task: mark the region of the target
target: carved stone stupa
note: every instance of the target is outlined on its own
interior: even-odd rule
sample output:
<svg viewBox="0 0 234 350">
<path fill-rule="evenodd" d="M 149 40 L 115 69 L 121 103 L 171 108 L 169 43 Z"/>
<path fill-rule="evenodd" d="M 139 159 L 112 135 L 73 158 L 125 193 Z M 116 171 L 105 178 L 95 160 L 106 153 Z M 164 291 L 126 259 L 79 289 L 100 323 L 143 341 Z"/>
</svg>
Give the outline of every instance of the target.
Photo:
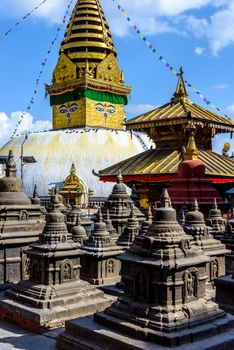
<svg viewBox="0 0 234 350">
<path fill-rule="evenodd" d="M 211 260 L 207 265 L 207 269 L 208 281 L 213 281 L 217 277 L 225 275 L 225 254 L 229 252 L 224 245 L 219 240 L 215 239 L 211 233 L 210 235 L 210 227 L 206 226 L 203 213 L 200 212 L 197 200 L 194 200 L 193 206 L 193 210 L 188 212 L 186 215 L 184 229 L 187 234 L 191 235 L 194 239 L 193 243 L 202 249 L 205 255 L 207 255 Z"/>
<path fill-rule="evenodd" d="M 221 240 L 226 246 L 227 248 L 231 250 L 230 253 L 226 254 L 225 258 L 226 272 L 227 275 L 232 274 L 234 273 L 234 219 L 232 219 L 227 222 L 225 231 Z"/>
<path fill-rule="evenodd" d="M 125 249 L 129 249 L 129 248 L 132 244 L 135 238 L 135 237 L 139 235 L 140 226 L 136 216 L 134 212 L 134 209 L 132 205 L 130 216 L 128 219 L 127 227 L 125 228 L 123 232 L 120 236 L 117 242 L 117 244 L 121 246 Z"/>
<path fill-rule="evenodd" d="M 103 219 L 101 211 L 98 211 L 98 220 L 94 226 L 94 230 L 91 234 L 89 238 L 81 248 L 84 252 L 81 258 L 81 277 L 86 280 L 92 284 L 97 285 L 107 285 L 114 284 L 120 281 L 120 273 L 121 263 L 117 256 L 119 254 L 123 252 L 122 248 L 116 245 L 107 229 L 107 226 Z"/>
<path fill-rule="evenodd" d="M 39 235 L 45 223 L 41 216 L 41 208 L 40 203 L 32 205 L 30 200 L 23 191 L 23 184 L 21 180 L 16 177 L 16 166 L 12 151 L 10 151 L 6 164 L 6 176 L 0 179 L 0 283 L 2 288 L 9 283 L 16 283 L 28 277 L 28 260 L 24 250 L 27 249 L 29 244 L 38 240 Z"/>
<path fill-rule="evenodd" d="M 224 312 L 219 309 L 217 305 L 206 296 L 205 289 L 207 276 L 206 271 L 206 265 L 210 259 L 196 246 L 191 244 L 192 237 L 186 234 L 176 220 L 176 212 L 171 206 L 167 191 L 164 191 L 161 201 L 162 207 L 154 210 L 154 221 L 144 239 L 139 235 L 130 249 L 121 256 L 121 260 L 124 267 L 124 294 L 118 298 L 117 302 L 103 312 L 94 315 L 94 319 L 88 317 L 67 322 L 65 332 L 57 338 L 57 350 L 81 350 L 102 349 L 141 350 L 145 349 L 160 350 L 165 346 L 175 349 L 182 344 L 186 344 L 186 349 L 196 348 L 193 342 L 204 337 L 211 337 L 223 331 L 223 327 L 228 326 L 229 320 Z M 223 337 L 216 342 L 224 344 Z"/>
<path fill-rule="evenodd" d="M 210 210 L 208 219 L 206 221 L 207 226 L 211 227 L 210 231 L 214 237 L 218 239 L 222 239 L 223 235 L 225 231 L 226 225 L 226 221 L 222 216 L 221 210 L 218 207 L 216 198 L 214 198 L 213 208 Z"/>
<path fill-rule="evenodd" d="M 104 309 L 110 302 L 104 298 L 103 292 L 97 290 L 87 282 L 80 280 L 80 256 L 82 253 L 78 248 L 78 244 L 68 239 L 68 232 L 64 221 L 64 217 L 59 208 L 59 201 L 58 196 L 53 196 L 50 211 L 47 215 L 47 220 L 46 225 L 38 243 L 31 244 L 31 249 L 27 251 L 30 261 L 30 277 L 28 281 L 21 281 L 11 289 L 7 290 L 5 296 L 0 302 L 0 318 L 7 318 L 20 324 L 24 327 L 37 332 L 47 329 L 63 325 L 65 320 L 94 313 L 95 311 Z"/>
<path fill-rule="evenodd" d="M 117 230 L 117 234 L 120 236 L 124 231 L 128 224 L 128 219 L 130 215 L 132 206 L 133 206 L 134 215 L 136 216 L 139 223 L 141 224 L 145 219 L 144 214 L 135 206 L 133 201 L 130 196 L 127 192 L 126 187 L 123 183 L 123 178 L 120 170 L 117 177 L 117 182 L 114 186 L 112 192 L 108 198 L 105 204 L 102 208 L 102 212 L 105 218 L 107 210 L 109 210 L 110 217 L 112 221 L 113 227 Z"/>
</svg>

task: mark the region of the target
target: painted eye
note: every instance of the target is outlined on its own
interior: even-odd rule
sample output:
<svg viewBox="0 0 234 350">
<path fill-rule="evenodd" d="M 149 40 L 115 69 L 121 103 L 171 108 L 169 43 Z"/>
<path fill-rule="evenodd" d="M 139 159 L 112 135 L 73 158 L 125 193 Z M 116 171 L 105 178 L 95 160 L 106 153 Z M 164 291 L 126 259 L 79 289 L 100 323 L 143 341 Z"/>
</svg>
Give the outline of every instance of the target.
<svg viewBox="0 0 234 350">
<path fill-rule="evenodd" d="M 74 104 L 74 106 L 73 104 L 70 108 L 70 112 L 72 113 L 78 110 L 78 106 Z"/>
<path fill-rule="evenodd" d="M 107 112 L 109 114 L 113 114 L 117 111 L 114 109 L 108 109 Z"/>
<path fill-rule="evenodd" d="M 110 114 L 114 114 L 116 112 L 116 108 L 114 106 L 110 105 L 109 107 L 108 105 L 107 113 Z"/>
<path fill-rule="evenodd" d="M 96 106 L 95 104 L 95 109 L 99 112 L 104 112 L 105 110 L 103 105 L 101 104 L 97 104 Z"/>
<path fill-rule="evenodd" d="M 104 112 L 104 108 L 102 107 L 96 107 L 96 110 L 99 112 Z"/>
<path fill-rule="evenodd" d="M 68 110 L 66 106 L 64 106 L 60 107 L 60 110 L 59 110 L 61 114 L 63 114 L 67 113 Z"/>
</svg>

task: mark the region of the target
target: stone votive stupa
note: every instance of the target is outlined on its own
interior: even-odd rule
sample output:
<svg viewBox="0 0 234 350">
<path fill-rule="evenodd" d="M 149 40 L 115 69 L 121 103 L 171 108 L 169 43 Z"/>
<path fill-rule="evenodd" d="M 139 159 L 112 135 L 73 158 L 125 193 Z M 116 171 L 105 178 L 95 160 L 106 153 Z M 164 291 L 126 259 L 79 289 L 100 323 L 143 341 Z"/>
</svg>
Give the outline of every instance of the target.
<svg viewBox="0 0 234 350">
<path fill-rule="evenodd" d="M 220 241 L 214 238 L 212 234 L 210 234 L 210 229 L 205 222 L 203 212 L 199 211 L 199 207 L 196 198 L 193 203 L 192 211 L 189 211 L 186 215 L 184 228 L 185 232 L 193 237 L 193 243 L 199 247 L 203 250 L 204 254 L 210 257 L 210 261 L 207 265 L 208 282 L 213 281 L 217 277 L 225 275 L 225 256 L 229 251 Z"/>
<path fill-rule="evenodd" d="M 22 326 L 35 332 L 39 332 L 63 325 L 65 320 L 90 314 L 103 309 L 111 303 L 104 296 L 103 292 L 98 290 L 87 282 L 80 279 L 80 257 L 83 253 L 78 248 L 78 244 L 68 239 L 68 234 L 63 214 L 59 208 L 60 206 L 58 196 L 54 194 L 46 221 L 46 225 L 43 232 L 41 233 L 39 241 L 30 245 L 31 249 L 27 251 L 28 256 L 30 260 L 30 278 L 20 282 L 11 289 L 7 290 L 4 297 L 0 300 L 0 318 L 10 320 L 16 322 Z"/>
<path fill-rule="evenodd" d="M 95 314 L 94 317 L 87 317 L 67 322 L 65 332 L 57 338 L 57 350 L 84 350 L 99 349 L 114 350 L 118 349 L 125 350 L 161 350 L 165 348 L 181 349 L 184 344 L 183 350 L 198 349 L 208 349 L 203 340 L 202 345 L 196 347 L 196 342 L 203 338 L 214 339 L 213 345 L 219 345 L 225 343 L 223 335 L 231 325 L 232 316 L 226 317 L 225 312 L 219 309 L 217 304 L 211 301 L 206 294 L 206 282 L 207 278 L 206 265 L 209 259 L 198 246 L 191 244 L 193 238 L 186 234 L 177 222 L 175 210 L 171 206 L 170 197 L 165 189 L 161 199 L 161 208 L 154 209 L 154 221 L 144 239 L 138 235 L 130 249 L 121 256 L 123 266 L 124 292 L 113 305 L 103 312 Z M 234 335 L 232 331 L 232 344 L 234 343 Z M 225 348 L 211 347 L 216 350 Z M 136 243 L 140 238 L 140 243 Z M 222 336 L 217 336 L 220 332 Z"/>
<path fill-rule="evenodd" d="M 225 232 L 226 225 L 226 221 L 222 216 L 221 210 L 218 207 L 217 201 L 215 197 L 214 199 L 213 207 L 209 212 L 209 216 L 207 220 L 206 221 L 206 225 L 210 227 L 210 233 L 216 238 L 222 240 L 224 232 Z"/>
<path fill-rule="evenodd" d="M 133 201 L 127 191 L 126 187 L 123 183 L 123 178 L 120 170 L 116 179 L 116 183 L 113 188 L 112 192 L 104 205 L 101 209 L 105 218 L 107 210 L 109 210 L 110 217 L 112 221 L 113 226 L 117 231 L 119 237 L 124 231 L 128 224 L 128 219 L 130 216 L 132 205 L 133 207 L 134 213 L 137 219 L 140 224 L 145 220 L 144 214 L 135 206 Z"/>
<path fill-rule="evenodd" d="M 93 232 L 91 234 L 88 239 L 81 248 L 84 253 L 81 258 L 81 277 L 92 284 L 97 285 L 111 285 L 116 283 L 120 281 L 120 275 L 121 263 L 117 256 L 119 254 L 123 252 L 122 248 L 115 243 L 111 238 L 110 234 L 107 230 L 107 226 L 103 219 L 101 210 L 99 210 L 97 215 L 99 220 L 95 223 Z"/>
<path fill-rule="evenodd" d="M 221 240 L 221 242 L 225 244 L 227 249 L 231 250 L 230 251 L 227 255 L 226 253 L 225 259 L 226 273 L 227 275 L 232 274 L 234 273 L 234 219 L 230 219 L 232 220 L 227 221 L 225 231 Z"/>
<path fill-rule="evenodd" d="M 80 214 L 77 215 L 77 220 L 76 225 L 72 227 L 71 231 L 72 237 L 73 240 L 81 245 L 83 245 L 86 241 L 88 239 L 87 234 L 85 228 L 81 223 Z"/>
<path fill-rule="evenodd" d="M 28 248 L 29 244 L 38 240 L 39 234 L 45 225 L 45 221 L 42 219 L 41 212 L 41 207 L 39 203 L 33 205 L 28 197 L 23 191 L 23 183 L 21 179 L 17 178 L 16 173 L 16 165 L 12 151 L 10 151 L 6 164 L 6 176 L 0 179 L 0 288 L 3 289 L 9 285 L 9 283 L 16 283 L 28 277 L 28 261 L 26 253 L 24 251 Z"/>
<path fill-rule="evenodd" d="M 128 219 L 127 227 L 125 228 L 123 232 L 120 236 L 117 242 L 117 244 L 121 246 L 124 250 L 129 249 L 129 248 L 132 244 L 135 238 L 135 237 L 139 235 L 140 227 L 139 223 L 135 214 L 134 211 L 133 205 L 132 204 L 130 216 Z"/>
</svg>

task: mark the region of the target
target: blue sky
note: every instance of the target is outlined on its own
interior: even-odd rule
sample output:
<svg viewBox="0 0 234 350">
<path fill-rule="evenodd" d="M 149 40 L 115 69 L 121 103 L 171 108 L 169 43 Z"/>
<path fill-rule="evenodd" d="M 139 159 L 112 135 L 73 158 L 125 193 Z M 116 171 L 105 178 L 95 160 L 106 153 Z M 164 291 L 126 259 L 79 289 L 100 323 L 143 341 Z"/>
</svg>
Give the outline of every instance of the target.
<svg viewBox="0 0 234 350">
<path fill-rule="evenodd" d="M 234 46 L 234 0 L 127 0 L 119 2 L 125 8 L 133 24 L 139 25 L 151 43 L 160 51 L 167 61 L 177 69 L 182 65 L 185 72 L 185 78 L 208 98 L 232 117 L 234 117 L 234 73 L 233 68 Z M 39 72 L 41 64 L 61 22 L 69 0 L 47 0 L 47 3 L 13 30 L 6 39 L 0 41 L 0 75 L 1 79 L 0 100 L 0 120 L 2 128 L 2 136 L 0 136 L 0 146 L 8 138 L 20 113 L 15 113 L 26 109 L 34 90 L 35 80 Z M 100 0 L 110 25 L 117 50 L 119 63 L 125 74 L 125 82 L 132 85 L 132 92 L 126 112 L 128 117 L 136 115 L 168 101 L 174 91 L 177 79 L 150 51 L 141 39 L 137 36 L 112 0 Z M 58 56 L 59 45 L 63 36 L 64 28 L 57 43 L 53 48 L 41 80 L 35 103 L 24 123 L 24 128 L 29 128 L 33 130 L 42 130 L 50 127 L 51 115 L 49 100 L 44 98 L 44 83 L 50 83 L 52 75 Z M 32 9 L 41 0 L 2 0 L 0 11 L 0 34 L 12 27 L 19 17 L 24 15 Z M 204 107 L 204 102 L 191 91 L 190 98 Z"/>
</svg>

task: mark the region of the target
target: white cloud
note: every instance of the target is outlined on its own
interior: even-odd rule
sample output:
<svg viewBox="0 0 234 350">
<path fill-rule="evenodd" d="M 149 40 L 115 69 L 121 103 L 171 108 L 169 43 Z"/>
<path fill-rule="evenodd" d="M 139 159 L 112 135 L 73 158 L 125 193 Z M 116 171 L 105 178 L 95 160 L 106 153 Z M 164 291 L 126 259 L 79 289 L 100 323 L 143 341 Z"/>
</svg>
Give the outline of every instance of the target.
<svg viewBox="0 0 234 350">
<path fill-rule="evenodd" d="M 219 90 L 223 90 L 228 88 L 229 86 L 230 85 L 224 83 L 222 84 L 218 84 L 212 87 Z"/>
<path fill-rule="evenodd" d="M 143 114 L 150 111 L 155 109 L 156 107 L 156 106 L 149 104 L 130 104 L 126 106 L 125 109 L 128 118 L 128 114 L 129 115 L 133 116 L 132 115 L 136 116 L 142 114 Z"/>
<path fill-rule="evenodd" d="M 205 49 L 206 48 L 200 47 L 196 47 L 195 49 L 195 53 L 200 56 L 201 55 L 204 53 Z"/>
<path fill-rule="evenodd" d="M 102 4 L 114 35 L 123 36 L 130 33 L 130 26 L 137 24 L 146 35 L 153 35 L 168 32 L 176 32 L 182 35 L 188 33 L 199 38 L 205 38 L 213 54 L 217 55 L 221 49 L 234 43 L 234 0 L 182 0 L 178 1 L 172 0 L 134 0 L 128 1 L 120 0 L 121 4 L 128 14 L 135 22 L 127 22 L 120 11 L 117 8 L 117 4 L 108 0 L 103 0 Z M 50 0 L 33 13 L 34 17 L 41 18 L 51 24 L 60 23 L 68 4 L 67 0 Z M 0 17 L 15 16 L 21 16 L 31 10 L 41 0 L 31 0 L 29 5 L 29 0 L 1 0 Z M 197 10 L 209 6 L 214 14 L 209 18 L 199 18 L 191 14 L 191 10 Z M 195 51 L 198 55 L 203 53 L 203 47 L 197 47 Z M 71 5 L 73 7 L 76 1 Z"/>
<path fill-rule="evenodd" d="M 22 112 L 14 112 L 8 117 L 5 112 L 0 112 L 0 123 L 1 127 L 0 140 L 0 147 L 1 147 L 9 140 L 12 135 L 16 125 L 19 121 L 21 118 Z M 28 113 L 26 113 L 17 133 L 22 133 L 26 131 L 40 131 L 47 130 L 51 128 L 51 122 L 46 120 L 39 120 L 35 122 L 33 121 L 33 117 Z"/>
</svg>

